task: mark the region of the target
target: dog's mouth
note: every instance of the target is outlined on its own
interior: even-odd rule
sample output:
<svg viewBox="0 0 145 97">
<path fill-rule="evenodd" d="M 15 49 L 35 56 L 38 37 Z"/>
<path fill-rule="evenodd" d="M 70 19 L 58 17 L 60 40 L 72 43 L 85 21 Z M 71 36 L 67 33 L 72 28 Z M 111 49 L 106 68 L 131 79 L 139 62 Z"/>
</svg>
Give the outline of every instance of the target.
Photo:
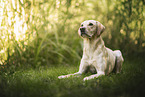
<svg viewBox="0 0 145 97">
<path fill-rule="evenodd" d="M 92 37 L 85 32 L 81 32 L 81 36 L 83 37 L 87 37 L 90 38 Z"/>
<path fill-rule="evenodd" d="M 91 37 L 87 32 L 85 27 L 80 27 L 80 35 L 85 38 L 91 38 Z"/>
</svg>

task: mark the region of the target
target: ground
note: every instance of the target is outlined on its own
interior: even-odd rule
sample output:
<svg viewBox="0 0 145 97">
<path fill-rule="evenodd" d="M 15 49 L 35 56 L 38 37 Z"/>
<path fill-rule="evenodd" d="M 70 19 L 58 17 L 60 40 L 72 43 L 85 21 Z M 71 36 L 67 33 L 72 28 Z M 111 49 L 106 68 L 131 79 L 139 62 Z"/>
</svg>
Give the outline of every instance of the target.
<svg viewBox="0 0 145 97">
<path fill-rule="evenodd" d="M 59 75 L 73 73 L 77 71 L 79 66 L 61 66 L 41 67 L 34 69 L 30 68 L 24 69 L 20 69 L 13 71 L 6 71 L 0 74 L 0 97 L 52 97 L 141 97 L 145 90 L 145 71 L 144 60 L 139 60 L 141 61 L 135 60 L 129 60 L 125 59 L 123 66 L 122 72 L 120 74 L 116 74 L 112 73 L 106 76 L 99 77 L 99 78 L 88 81 L 83 81 L 83 77 L 90 75 L 90 73 L 82 75 L 83 76 L 77 77 L 72 77 L 64 79 L 61 79 L 61 80 L 57 78 Z"/>
</svg>

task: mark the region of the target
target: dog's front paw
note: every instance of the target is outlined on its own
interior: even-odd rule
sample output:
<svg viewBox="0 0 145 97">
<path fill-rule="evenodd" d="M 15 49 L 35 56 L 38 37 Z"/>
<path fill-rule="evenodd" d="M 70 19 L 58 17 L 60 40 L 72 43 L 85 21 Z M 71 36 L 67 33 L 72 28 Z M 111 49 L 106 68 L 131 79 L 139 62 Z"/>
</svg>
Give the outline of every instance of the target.
<svg viewBox="0 0 145 97">
<path fill-rule="evenodd" d="M 87 80 L 94 79 L 94 76 L 88 76 L 90 77 L 86 77 L 82 80 L 86 81 Z"/>
<path fill-rule="evenodd" d="M 63 76 L 58 76 L 59 79 L 67 78 L 69 76 L 67 75 L 61 75 Z"/>
<path fill-rule="evenodd" d="M 89 77 L 85 77 L 83 80 L 84 81 L 92 79 Z"/>
<path fill-rule="evenodd" d="M 86 77 L 82 80 L 85 81 L 89 79 L 90 78 Z"/>
<path fill-rule="evenodd" d="M 61 75 L 63 76 L 58 76 L 59 79 L 65 78 L 65 75 Z"/>
</svg>

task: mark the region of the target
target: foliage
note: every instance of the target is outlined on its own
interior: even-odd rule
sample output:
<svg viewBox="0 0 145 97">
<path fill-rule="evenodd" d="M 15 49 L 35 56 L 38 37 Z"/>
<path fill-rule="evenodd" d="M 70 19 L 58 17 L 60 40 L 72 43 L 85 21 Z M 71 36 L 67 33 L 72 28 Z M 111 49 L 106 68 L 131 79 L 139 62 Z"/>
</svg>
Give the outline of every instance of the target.
<svg viewBox="0 0 145 97">
<path fill-rule="evenodd" d="M 35 96 L 52 97 L 82 97 L 89 96 L 93 97 L 100 96 L 100 97 L 104 96 L 108 97 L 125 96 L 130 97 L 143 95 L 145 70 L 144 62 L 145 61 L 141 59 L 144 58 L 145 52 L 145 5 L 145 0 L 1 0 L 0 3 L 0 97 L 31 97 Z M 106 28 L 105 32 L 102 35 L 107 47 L 109 47 L 112 49 L 119 49 L 122 51 L 125 58 L 125 62 L 123 65 L 123 72 L 120 74 L 113 74 L 86 82 L 82 81 L 83 77 L 89 75 L 84 75 L 80 77 L 76 78 L 73 77 L 68 79 L 62 80 L 57 79 L 57 75 L 72 73 L 77 71 L 79 62 L 81 58 L 83 45 L 82 43 L 82 39 L 78 36 L 77 32 L 81 22 L 90 19 L 100 21 Z"/>
<path fill-rule="evenodd" d="M 145 25 L 144 20 L 145 16 L 144 13 L 145 13 L 143 9 L 144 9 L 144 6 L 145 2 L 141 0 L 123 0 L 116 3 L 115 11 L 114 13 L 115 19 L 113 19 L 113 23 L 117 22 L 115 28 L 112 29 L 113 33 L 117 32 L 121 32 L 120 33 L 112 34 L 112 39 L 111 43 L 112 42 L 114 41 L 118 43 L 119 47 L 123 50 L 129 50 L 127 49 L 131 50 L 126 52 L 130 53 L 135 52 L 140 52 L 144 51 L 144 45 L 145 40 L 144 35 L 145 34 L 144 31 L 145 29 L 143 28 Z M 116 36 L 118 39 L 119 40 L 115 40 Z"/>
<path fill-rule="evenodd" d="M 92 19 L 100 21 L 106 27 L 106 31 L 102 34 L 105 42 L 107 46 L 113 49 L 121 49 L 124 55 L 135 53 L 133 52 L 140 53 L 144 53 L 145 46 L 144 29 L 145 23 L 144 19 L 145 15 L 144 6 L 145 3 L 144 0 L 110 0 L 111 1 L 103 0 L 54 0 L 1 0 L 0 5 L 1 14 L 0 25 L 0 56 L 1 60 L 0 63 L 3 67 L 8 66 L 30 66 L 37 67 L 41 65 L 57 65 L 61 64 L 68 65 L 66 64 L 73 65 L 78 64 L 81 58 L 82 52 L 82 40 L 77 36 L 77 31 L 81 22 L 85 20 Z"/>
</svg>

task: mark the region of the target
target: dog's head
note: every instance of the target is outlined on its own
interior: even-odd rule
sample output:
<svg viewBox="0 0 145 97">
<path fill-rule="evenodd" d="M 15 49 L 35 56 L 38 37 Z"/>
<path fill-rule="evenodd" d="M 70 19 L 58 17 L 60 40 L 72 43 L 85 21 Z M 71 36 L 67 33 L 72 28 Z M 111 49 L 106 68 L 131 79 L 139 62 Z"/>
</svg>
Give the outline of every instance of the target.
<svg viewBox="0 0 145 97">
<path fill-rule="evenodd" d="M 93 20 L 86 20 L 88 21 L 83 21 L 85 22 L 81 23 L 81 26 L 78 31 L 79 35 L 84 38 L 92 38 L 94 36 L 100 36 L 105 29 L 105 28 L 100 22 Z"/>
</svg>

